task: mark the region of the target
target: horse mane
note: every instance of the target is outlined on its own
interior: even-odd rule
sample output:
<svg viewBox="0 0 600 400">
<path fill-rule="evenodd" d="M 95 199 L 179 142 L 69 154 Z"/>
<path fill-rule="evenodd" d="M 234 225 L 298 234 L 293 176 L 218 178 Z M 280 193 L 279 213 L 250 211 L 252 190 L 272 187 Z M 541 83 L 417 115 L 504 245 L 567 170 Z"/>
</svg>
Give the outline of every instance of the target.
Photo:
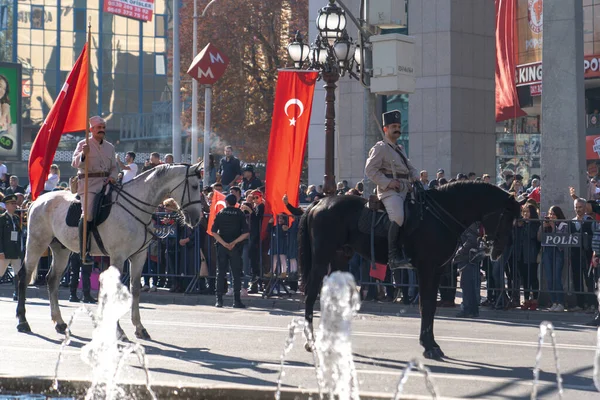
<svg viewBox="0 0 600 400">
<path fill-rule="evenodd" d="M 155 177 L 159 178 L 164 177 L 171 168 L 171 164 L 161 164 L 135 176 L 131 181 L 142 180 L 146 182 L 150 179 Z"/>
<path fill-rule="evenodd" d="M 479 181 L 455 181 L 440 186 L 430 192 L 445 192 L 451 194 L 458 192 L 464 195 L 467 195 L 471 194 L 476 195 L 481 195 L 481 190 L 488 190 L 492 193 L 505 194 L 505 198 L 509 198 L 509 194 L 502 189 L 494 185 L 487 183 Z"/>
</svg>

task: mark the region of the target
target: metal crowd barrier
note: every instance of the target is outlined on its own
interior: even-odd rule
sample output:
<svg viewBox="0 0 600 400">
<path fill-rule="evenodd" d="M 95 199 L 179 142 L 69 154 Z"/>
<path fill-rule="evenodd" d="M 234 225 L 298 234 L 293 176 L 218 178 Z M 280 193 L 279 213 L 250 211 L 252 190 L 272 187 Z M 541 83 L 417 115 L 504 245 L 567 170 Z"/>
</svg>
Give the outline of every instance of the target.
<svg viewBox="0 0 600 400">
<path fill-rule="evenodd" d="M 595 230 L 600 231 L 600 221 L 553 220 L 555 230 L 550 229 L 549 220 L 520 220 L 513 229 L 512 236 L 499 260 L 493 261 L 487 258 L 477 263 L 477 267 L 485 278 L 485 285 L 480 284 L 479 290 L 487 291 L 487 298 L 500 308 L 519 305 L 526 294 L 540 298 L 540 303 L 559 302 L 585 308 L 596 306 L 595 284 L 600 276 L 600 268 L 592 268 L 592 240 Z M 212 293 L 215 287 L 216 271 L 216 257 L 214 240 L 200 225 L 192 231 L 188 229 L 178 229 L 168 213 L 156 213 L 156 231 L 165 238 L 153 242 L 148 249 L 148 256 L 142 275 L 146 285 L 151 278 L 153 285 L 165 286 L 169 283 L 176 291 L 192 294 Z M 297 249 L 297 226 L 299 217 L 287 223 L 290 229 L 285 231 L 278 226 L 268 228 L 268 236 L 264 239 L 246 241 L 243 253 L 243 288 L 262 283 L 264 297 L 275 295 L 291 295 L 290 289 L 297 290 L 298 286 L 299 267 Z M 373 290 L 380 286 L 384 286 L 388 296 L 395 296 L 394 290 L 400 290 L 414 301 L 418 295 L 418 274 L 412 270 L 387 271 L 384 281 L 371 277 L 370 263 L 356 254 L 350 260 L 348 268 L 362 288 Z M 457 264 L 449 263 L 444 266 L 440 282 L 440 295 L 442 299 L 454 300 L 460 274 Z M 253 274 L 250 258 L 250 247 L 254 245 L 255 269 L 258 263 L 259 274 Z M 192 243 L 185 246 L 179 245 L 179 240 L 192 236 Z M 124 283 L 129 283 L 129 269 L 125 264 Z M 110 261 L 101 257 L 98 262 L 103 267 L 107 267 Z M 258 231 L 263 231 L 262 221 Z M 206 268 L 202 269 L 203 261 Z"/>
<path fill-rule="evenodd" d="M 538 300 L 541 306 L 556 303 L 584 309 L 597 308 L 597 299 L 594 294 L 596 283 L 600 277 L 600 267 L 594 268 L 592 264 L 592 239 L 596 230 L 600 241 L 600 222 L 591 219 L 582 221 L 537 219 L 539 220 L 520 220 L 513 229 L 511 237 L 501 257 L 496 262 L 488 258 L 475 263 L 485 281 L 480 283 L 478 290 L 487 292 L 487 300 L 498 308 L 509 308 L 521 305 L 528 293 L 529 298 Z M 369 277 L 369 263 L 360 258 L 360 275 L 351 260 L 350 268 L 361 285 L 380 285 L 386 287 L 389 296 L 392 288 L 417 291 L 418 279 L 416 272 L 411 270 L 388 272 L 385 280 L 381 282 Z M 440 281 L 440 299 L 454 302 L 460 275 L 459 266 L 451 262 L 444 266 Z M 551 224 L 561 229 L 552 229 Z"/>
</svg>

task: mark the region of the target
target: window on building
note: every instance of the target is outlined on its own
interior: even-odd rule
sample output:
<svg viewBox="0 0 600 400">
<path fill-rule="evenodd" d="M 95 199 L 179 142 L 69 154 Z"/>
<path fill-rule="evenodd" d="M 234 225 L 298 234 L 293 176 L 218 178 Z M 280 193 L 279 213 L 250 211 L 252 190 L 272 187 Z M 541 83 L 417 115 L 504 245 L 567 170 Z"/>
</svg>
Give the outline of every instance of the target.
<svg viewBox="0 0 600 400">
<path fill-rule="evenodd" d="M 73 29 L 74 32 L 86 32 L 86 9 L 82 8 L 75 8 L 74 10 L 73 21 L 74 24 Z"/>
<path fill-rule="evenodd" d="M 166 37 L 167 29 L 167 22 L 166 15 L 155 15 L 155 36 L 158 37 Z"/>
<path fill-rule="evenodd" d="M 6 5 L 0 5 L 0 31 L 7 30 L 8 28 L 8 6 Z"/>
<path fill-rule="evenodd" d="M 31 29 L 39 29 L 43 30 L 44 28 L 44 6 L 35 5 L 31 5 L 31 15 L 30 19 L 31 25 Z"/>
<path fill-rule="evenodd" d="M 156 54 L 155 57 L 155 74 L 161 76 L 167 75 L 166 74 L 166 58 L 165 54 Z"/>
</svg>

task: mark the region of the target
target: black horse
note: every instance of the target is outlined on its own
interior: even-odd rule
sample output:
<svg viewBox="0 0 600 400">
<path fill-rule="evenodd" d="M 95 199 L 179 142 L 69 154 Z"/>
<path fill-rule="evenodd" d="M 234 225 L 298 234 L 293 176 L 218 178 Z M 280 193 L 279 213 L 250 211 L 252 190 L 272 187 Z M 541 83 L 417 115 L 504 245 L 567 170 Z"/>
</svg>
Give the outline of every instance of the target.
<svg viewBox="0 0 600 400">
<path fill-rule="evenodd" d="M 475 182 L 456 182 L 442 186 L 437 190 L 424 191 L 418 194 L 424 200 L 420 222 L 405 238 L 405 249 L 418 273 L 419 281 L 421 321 L 420 344 L 425 348 L 424 357 L 438 359 L 445 355 L 434 339 L 433 325 L 441 268 L 455 253 L 460 235 L 474 222 L 480 221 L 484 227 L 492 259 L 496 260 L 500 257 L 512 231 L 513 222 L 520 215 L 520 206 L 512 195 L 490 184 Z M 355 251 L 367 259 L 371 258 L 370 235 L 359 231 L 359 219 L 367 200 L 356 196 L 337 196 L 326 198 L 312 204 L 301 218 L 299 230 L 299 251 L 306 296 L 305 318 L 312 330 L 313 311 L 315 302 L 323 280 L 328 271 L 347 270 L 349 258 Z M 387 239 L 377 238 L 375 245 L 375 258 L 378 263 L 387 263 Z"/>
</svg>

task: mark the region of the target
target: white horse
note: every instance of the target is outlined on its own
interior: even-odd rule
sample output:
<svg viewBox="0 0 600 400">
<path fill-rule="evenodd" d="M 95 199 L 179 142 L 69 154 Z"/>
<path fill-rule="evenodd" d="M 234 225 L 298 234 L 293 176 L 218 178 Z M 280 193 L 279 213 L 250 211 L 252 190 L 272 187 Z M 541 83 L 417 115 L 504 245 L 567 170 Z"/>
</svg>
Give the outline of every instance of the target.
<svg viewBox="0 0 600 400">
<path fill-rule="evenodd" d="M 122 270 L 125 260 L 130 259 L 130 289 L 133 298 L 131 318 L 136 329 L 135 334 L 138 338 L 150 339 L 149 334 L 142 324 L 139 311 L 140 287 L 141 274 L 147 255 L 145 250 L 153 236 L 152 216 L 158 206 L 164 199 L 171 197 L 178 201 L 185 215 L 185 222 L 193 227 L 199 222 L 202 214 L 199 165 L 161 165 L 139 175 L 112 195 L 113 206 L 109 216 L 98 228 L 101 239 L 113 265 Z M 47 277 L 51 314 L 57 332 L 65 334 L 67 326 L 60 313 L 58 301 L 58 286 L 71 252 L 79 252 L 79 235 L 77 227 L 68 227 L 65 222 L 68 209 L 75 196 L 70 191 L 58 191 L 45 194 L 35 201 L 29 210 L 27 243 L 24 265 L 15 277 L 18 281 L 17 328 L 19 332 L 31 332 L 30 328 L 25 316 L 26 289 L 41 256 L 47 248 L 51 248 L 53 259 Z M 90 254 L 98 256 L 103 255 L 92 235 Z"/>
</svg>

